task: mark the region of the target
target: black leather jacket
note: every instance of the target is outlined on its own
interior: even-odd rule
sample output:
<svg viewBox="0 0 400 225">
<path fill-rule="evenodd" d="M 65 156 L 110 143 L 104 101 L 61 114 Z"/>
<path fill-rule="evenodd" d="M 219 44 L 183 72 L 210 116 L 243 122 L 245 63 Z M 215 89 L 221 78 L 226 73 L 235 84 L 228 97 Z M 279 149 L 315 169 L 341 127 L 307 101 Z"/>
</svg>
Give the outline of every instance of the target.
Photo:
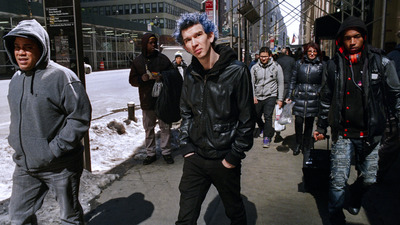
<svg viewBox="0 0 400 225">
<path fill-rule="evenodd" d="M 318 115 L 319 103 L 319 94 L 321 87 L 322 80 L 324 68 L 324 63 L 318 57 L 313 60 L 309 60 L 306 55 L 304 61 L 298 60 L 295 65 L 291 79 L 287 98 L 292 99 L 295 103 L 292 110 L 293 115 L 305 117 L 315 117 Z"/>
<path fill-rule="evenodd" d="M 386 124 L 386 120 L 390 114 L 398 119 L 400 116 L 400 85 L 394 64 L 387 58 L 371 51 L 372 50 L 366 50 L 367 55 L 363 67 L 363 73 L 362 77 L 364 89 L 363 100 L 365 102 L 363 110 L 367 116 L 367 122 L 368 136 L 369 140 L 375 142 L 379 141 L 384 132 Z M 317 131 L 325 134 L 328 124 L 331 128 L 333 141 L 337 140 L 338 132 L 343 129 L 343 120 L 342 113 L 345 87 L 344 62 L 344 57 L 342 53 L 337 52 L 333 60 L 329 61 L 326 75 L 323 79 L 327 79 L 321 91 L 320 108 L 319 117 L 317 125 Z"/>
<path fill-rule="evenodd" d="M 239 165 L 241 161 L 245 156 L 244 152 L 250 150 L 253 144 L 253 138 L 254 122 L 253 118 L 254 112 L 253 96 L 250 75 L 246 65 L 236 60 L 236 56 L 233 50 L 228 47 L 217 46 L 215 50 L 220 56 L 218 60 L 210 71 L 205 71 L 197 59 L 193 56 L 192 64 L 188 67 L 182 90 L 181 99 L 181 113 L 182 119 L 180 131 L 180 144 L 184 155 L 191 152 L 194 152 L 205 158 L 212 159 L 224 159 L 228 162 L 234 165 Z"/>
</svg>

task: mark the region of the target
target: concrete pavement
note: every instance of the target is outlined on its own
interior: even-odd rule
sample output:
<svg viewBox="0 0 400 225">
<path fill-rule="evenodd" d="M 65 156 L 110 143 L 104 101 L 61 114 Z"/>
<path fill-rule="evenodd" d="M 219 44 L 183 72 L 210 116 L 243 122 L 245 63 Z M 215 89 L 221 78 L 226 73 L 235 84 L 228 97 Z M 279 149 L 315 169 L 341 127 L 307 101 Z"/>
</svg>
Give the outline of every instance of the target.
<svg viewBox="0 0 400 225">
<path fill-rule="evenodd" d="M 256 138 L 252 149 L 247 153 L 247 157 L 243 160 L 242 173 L 242 193 L 245 203 L 249 225 L 330 225 L 327 221 L 327 192 L 323 192 L 311 194 L 304 191 L 302 179 L 302 155 L 293 156 L 291 148 L 295 143 L 294 130 L 293 125 L 288 125 L 286 130 L 281 133 L 284 140 L 278 143 L 272 143 L 270 148 L 262 148 L 262 138 Z M 92 210 L 85 217 L 88 225 L 108 225 L 112 224 L 125 225 L 139 224 L 148 225 L 172 225 L 176 220 L 179 208 L 179 193 L 178 186 L 182 172 L 183 160 L 178 150 L 174 150 L 173 154 L 176 163 L 168 165 L 158 154 L 158 160 L 151 165 L 143 166 L 140 160 L 131 159 L 109 172 L 121 174 L 121 178 L 115 181 L 101 192 L 98 198 L 91 202 Z M 202 206 L 201 214 L 198 221 L 199 225 L 219 225 L 230 224 L 225 215 L 223 205 L 215 188 L 212 186 Z M 362 210 L 356 217 L 345 212 L 348 224 L 359 225 L 369 225 L 365 212 Z M 326 149 L 326 142 L 317 142 L 316 148 Z M 350 179 L 354 180 L 354 168 Z"/>
</svg>

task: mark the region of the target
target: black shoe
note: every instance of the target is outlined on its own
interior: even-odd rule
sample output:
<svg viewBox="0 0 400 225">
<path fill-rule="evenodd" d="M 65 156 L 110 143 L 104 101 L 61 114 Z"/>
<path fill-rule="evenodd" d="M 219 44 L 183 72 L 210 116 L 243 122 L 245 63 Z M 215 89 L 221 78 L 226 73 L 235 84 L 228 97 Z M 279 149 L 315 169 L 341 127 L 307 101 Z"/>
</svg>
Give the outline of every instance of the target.
<svg viewBox="0 0 400 225">
<path fill-rule="evenodd" d="M 274 143 L 278 143 L 283 141 L 283 137 L 278 133 L 277 133 L 274 140 Z"/>
<path fill-rule="evenodd" d="M 297 145 L 293 152 L 293 156 L 294 154 L 295 156 L 300 154 L 302 146 L 301 148 L 301 145 Z"/>
<path fill-rule="evenodd" d="M 156 155 L 152 156 L 148 156 L 144 159 L 143 164 L 144 165 L 148 165 L 154 162 L 155 160 L 156 162 L 157 157 L 156 159 Z"/>
<path fill-rule="evenodd" d="M 171 154 L 167 154 L 169 155 L 163 155 L 163 157 L 167 164 L 173 164 L 174 163 L 174 159 L 172 158 Z"/>
<path fill-rule="evenodd" d="M 313 164 L 312 158 L 310 156 L 309 159 L 304 163 L 309 166 Z"/>
<path fill-rule="evenodd" d="M 361 208 L 351 207 L 350 206 L 345 209 L 349 212 L 349 213 L 353 215 L 357 215 L 359 213 L 360 209 Z"/>
</svg>

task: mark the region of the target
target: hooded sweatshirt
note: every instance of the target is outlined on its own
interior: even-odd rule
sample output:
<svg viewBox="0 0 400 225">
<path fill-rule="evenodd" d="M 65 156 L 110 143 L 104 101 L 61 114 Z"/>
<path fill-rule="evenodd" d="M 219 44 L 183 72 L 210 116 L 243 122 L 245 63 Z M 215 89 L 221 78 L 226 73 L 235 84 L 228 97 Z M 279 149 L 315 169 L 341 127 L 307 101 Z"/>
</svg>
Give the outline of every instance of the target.
<svg viewBox="0 0 400 225">
<path fill-rule="evenodd" d="M 147 68 L 150 72 L 158 72 L 158 73 L 174 68 L 168 57 L 161 53 L 155 50 L 150 54 L 147 53 L 147 45 L 151 37 L 156 38 L 156 42 L 157 44 L 157 39 L 155 35 L 151 33 L 146 33 L 142 38 L 142 52 L 139 56 L 135 58 L 132 64 L 130 73 L 129 78 L 129 83 L 133 86 L 138 88 L 140 99 L 140 105 L 143 110 L 154 110 L 157 98 L 152 96 L 152 90 L 155 82 L 154 78 L 147 81 L 142 81 L 142 75 L 146 73 L 146 64 Z"/>
<path fill-rule="evenodd" d="M 260 61 L 251 68 L 251 75 L 253 86 L 254 91 L 254 96 L 259 100 L 264 100 L 271 97 L 276 97 L 278 100 L 283 101 L 284 95 L 284 78 L 283 71 L 281 67 L 278 63 L 274 61 L 271 56 L 266 64 L 262 64 Z"/>
<path fill-rule="evenodd" d="M 341 58 L 344 66 L 343 75 L 345 79 L 345 93 L 343 102 L 344 106 L 342 112 L 344 120 L 342 125 L 344 129 L 343 132 L 344 137 L 351 138 L 356 138 L 363 137 L 364 133 L 367 134 L 367 120 L 366 115 L 363 110 L 359 109 L 365 108 L 364 93 L 364 82 L 362 76 L 363 65 L 366 57 L 366 35 L 367 31 L 364 23 L 360 18 L 349 16 L 342 24 L 338 32 L 336 41 L 339 52 L 342 56 Z M 354 29 L 361 33 L 364 40 L 364 46 L 358 54 L 349 55 L 344 48 L 342 39 L 344 34 L 349 29 Z"/>
<path fill-rule="evenodd" d="M 49 36 L 42 26 L 35 20 L 23 20 L 4 37 L 4 46 L 11 61 L 18 70 L 13 76 L 9 84 L 8 99 L 11 114 L 10 133 L 8 139 L 9 143 L 15 151 L 13 158 L 17 165 L 29 171 L 46 171 L 58 169 L 81 162 L 83 147 L 80 141 L 89 128 L 91 117 L 91 105 L 83 85 L 74 72 L 50 60 L 50 47 Z M 22 37 L 34 39 L 40 45 L 41 55 L 33 70 L 25 71 L 20 70 L 14 55 L 14 41 L 16 37 Z"/>
</svg>

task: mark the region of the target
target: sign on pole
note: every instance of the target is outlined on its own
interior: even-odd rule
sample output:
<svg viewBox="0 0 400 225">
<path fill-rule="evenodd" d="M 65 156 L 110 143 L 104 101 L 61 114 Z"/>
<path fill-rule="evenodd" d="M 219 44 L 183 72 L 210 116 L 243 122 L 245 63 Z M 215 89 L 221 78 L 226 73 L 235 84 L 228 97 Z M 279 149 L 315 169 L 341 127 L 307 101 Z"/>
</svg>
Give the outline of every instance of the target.
<svg viewBox="0 0 400 225">
<path fill-rule="evenodd" d="M 85 85 L 85 77 L 83 61 L 82 36 L 82 28 L 80 0 L 44 0 L 43 4 L 45 16 L 45 21 L 46 29 L 49 35 L 50 41 L 50 48 L 51 52 L 50 55 L 52 60 L 68 68 L 69 68 L 77 74 L 83 84 Z M 84 159 L 84 168 L 91 172 L 89 139 L 88 134 L 86 134 L 83 141 L 85 146 Z"/>
<path fill-rule="evenodd" d="M 205 11 L 207 15 L 207 18 L 212 21 L 214 21 L 214 16 L 213 12 L 214 14 L 213 7 L 213 1 L 217 2 L 216 3 L 216 13 L 215 24 L 218 28 L 218 0 L 207 0 L 205 3 Z"/>
</svg>

